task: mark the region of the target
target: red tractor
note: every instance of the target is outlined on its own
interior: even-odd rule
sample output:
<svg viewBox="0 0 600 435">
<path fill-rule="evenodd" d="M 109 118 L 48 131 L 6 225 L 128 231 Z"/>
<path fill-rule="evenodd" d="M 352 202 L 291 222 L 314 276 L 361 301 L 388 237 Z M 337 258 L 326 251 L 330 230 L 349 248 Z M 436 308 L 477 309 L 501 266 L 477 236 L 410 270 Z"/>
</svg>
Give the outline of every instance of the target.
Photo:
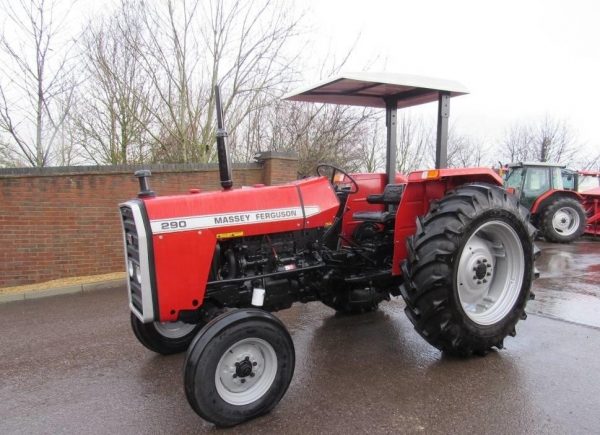
<svg viewBox="0 0 600 435">
<path fill-rule="evenodd" d="M 588 172 L 577 172 L 560 165 L 549 163 L 526 163 L 520 162 L 507 165 L 507 171 L 505 177 L 505 187 L 516 194 L 522 205 L 530 210 L 532 223 L 537 228 L 547 241 L 562 243 L 568 243 L 574 241 L 586 232 L 592 234 L 600 234 L 598 223 L 600 219 L 598 204 L 600 198 L 599 179 L 596 173 Z"/>
<path fill-rule="evenodd" d="M 492 348 L 502 349 L 506 335 L 514 336 L 517 322 L 526 317 L 525 305 L 533 296 L 530 290 L 535 274 L 533 237 L 535 230 L 528 222 L 528 211 L 502 187 L 502 179 L 490 169 L 438 169 L 412 172 L 406 179 L 395 175 L 396 109 L 438 100 L 438 164 L 443 167 L 450 97 L 467 93 L 458 83 L 409 76 L 365 73 L 339 77 L 287 96 L 289 100 L 345 104 L 386 108 L 388 133 L 386 174 L 351 174 L 327 163 L 317 166 L 317 176 L 276 186 L 233 188 L 219 103 L 217 108 L 218 120 L 217 144 L 222 191 L 159 197 L 148 188 L 148 171 L 137 172 L 141 190 L 137 198 L 121 205 L 132 329 L 139 340 L 148 349 L 163 354 L 187 351 L 183 381 L 190 406 L 203 418 L 219 426 L 231 426 L 271 411 L 284 395 L 294 373 L 295 355 L 293 342 L 283 323 L 270 312 L 289 308 L 293 303 L 319 301 L 342 313 L 359 313 L 375 310 L 381 302 L 401 294 L 406 304 L 405 312 L 419 334 L 437 349 L 457 355 L 485 354 Z"/>
</svg>

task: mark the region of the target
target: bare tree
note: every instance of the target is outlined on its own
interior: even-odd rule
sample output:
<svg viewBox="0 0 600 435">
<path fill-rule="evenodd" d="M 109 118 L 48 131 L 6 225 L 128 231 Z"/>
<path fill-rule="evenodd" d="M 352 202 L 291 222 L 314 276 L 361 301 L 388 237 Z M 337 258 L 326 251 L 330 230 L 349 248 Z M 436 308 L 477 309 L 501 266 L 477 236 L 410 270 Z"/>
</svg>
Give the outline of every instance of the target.
<svg viewBox="0 0 600 435">
<path fill-rule="evenodd" d="M 147 133 L 151 128 L 151 113 L 156 110 L 147 75 L 142 67 L 137 48 L 141 41 L 142 30 L 137 11 L 131 3 L 124 2 L 113 15 L 97 24 L 90 24 L 86 30 L 81 44 L 87 80 L 84 86 L 80 88 L 77 111 L 74 116 L 78 132 L 78 140 L 87 157 L 98 164 L 118 164 L 144 162 L 147 158 L 150 137 Z"/>
<path fill-rule="evenodd" d="M 67 5 L 56 0 L 24 0 L 12 1 L 4 0 L 2 6 L 8 20 L 0 41 L 0 51 L 6 60 L 0 63 L 0 128 L 6 135 L 14 152 L 31 166 L 46 166 L 51 162 L 53 147 L 60 138 L 60 131 L 70 111 L 75 87 L 71 78 L 73 67 L 70 50 L 74 41 L 65 40 L 62 36 L 68 17 Z"/>
<path fill-rule="evenodd" d="M 554 118 L 547 115 L 542 119 L 529 124 L 515 123 L 509 128 L 500 144 L 501 156 L 510 161 L 525 161 L 529 160 L 545 162 L 559 162 L 568 164 L 576 157 L 579 145 L 576 136 L 567 121 Z"/>
<path fill-rule="evenodd" d="M 479 140 L 469 135 L 459 133 L 455 128 L 451 128 L 449 132 L 448 141 L 448 151 L 447 155 L 448 163 L 448 167 L 476 167 L 487 166 L 493 164 L 492 159 L 485 157 L 491 154 L 486 146 Z"/>
<path fill-rule="evenodd" d="M 397 137 L 398 144 L 397 153 L 397 170 L 404 175 L 414 170 L 426 168 L 432 166 L 435 154 L 433 141 L 434 139 L 433 132 L 430 123 L 421 118 L 407 112 L 403 112 L 399 117 Z"/>
<path fill-rule="evenodd" d="M 214 160 L 214 85 L 218 82 L 223 85 L 224 107 L 231 137 L 231 144 L 235 149 L 237 140 L 246 137 L 245 133 L 236 134 L 238 127 L 247 122 L 247 116 L 270 102 L 281 93 L 293 75 L 291 64 L 297 53 L 289 57 L 284 56 L 284 49 L 296 32 L 298 19 L 292 16 L 281 0 L 262 0 L 257 2 L 216 0 L 204 1 L 196 0 L 168 1 L 161 3 L 141 3 L 137 9 L 142 28 L 139 40 L 129 42 L 129 46 L 135 50 L 155 100 L 145 99 L 151 122 L 144 124 L 151 139 L 153 158 L 160 161 L 203 162 Z"/>
</svg>

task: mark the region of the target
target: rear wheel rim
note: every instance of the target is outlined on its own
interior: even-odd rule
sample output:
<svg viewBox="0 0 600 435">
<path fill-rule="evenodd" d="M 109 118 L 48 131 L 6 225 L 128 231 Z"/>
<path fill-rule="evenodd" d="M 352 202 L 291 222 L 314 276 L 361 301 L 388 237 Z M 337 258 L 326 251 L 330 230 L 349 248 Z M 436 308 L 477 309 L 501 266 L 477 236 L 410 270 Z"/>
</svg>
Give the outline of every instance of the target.
<svg viewBox="0 0 600 435">
<path fill-rule="evenodd" d="M 555 212 L 552 219 L 552 225 L 554 230 L 558 233 L 564 236 L 569 236 L 573 234 L 578 230 L 580 222 L 580 218 L 578 213 L 573 208 L 569 207 L 562 207 Z"/>
<path fill-rule="evenodd" d="M 508 223 L 498 220 L 493 220 L 480 225 L 470 236 L 461 253 L 456 276 L 456 286 L 463 311 L 475 323 L 486 326 L 495 324 L 505 318 L 512 310 L 519 296 L 523 282 L 525 266 L 524 251 L 520 238 L 516 232 Z"/>
<path fill-rule="evenodd" d="M 182 322 L 154 322 L 154 326 L 157 332 L 162 336 L 169 339 L 177 339 L 182 338 L 188 335 L 195 329 L 196 325 Z"/>
<path fill-rule="evenodd" d="M 215 382 L 217 393 L 227 403 L 238 406 L 248 405 L 258 400 L 266 394 L 275 380 L 277 369 L 277 356 L 273 347 L 267 341 L 257 338 L 249 338 L 238 341 L 225 351 L 217 365 L 215 376 Z"/>
</svg>

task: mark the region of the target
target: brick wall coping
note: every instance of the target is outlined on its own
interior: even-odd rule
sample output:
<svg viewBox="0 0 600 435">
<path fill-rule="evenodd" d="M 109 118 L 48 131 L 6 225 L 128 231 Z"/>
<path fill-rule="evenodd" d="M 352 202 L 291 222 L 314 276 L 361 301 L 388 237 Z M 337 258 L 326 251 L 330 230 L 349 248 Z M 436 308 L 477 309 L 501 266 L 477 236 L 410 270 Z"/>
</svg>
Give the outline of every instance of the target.
<svg viewBox="0 0 600 435">
<path fill-rule="evenodd" d="M 208 164 L 150 164 L 128 165 L 92 166 L 70 166 L 54 167 L 32 168 L 0 168 L 0 178 L 7 177 L 48 176 L 72 175 L 85 174 L 119 174 L 128 173 L 133 174 L 136 170 L 143 169 L 147 169 L 157 173 L 180 172 L 213 171 L 218 170 L 218 164 L 214 163 Z M 233 170 L 256 169 L 261 169 L 263 164 L 257 163 L 233 163 Z"/>
<path fill-rule="evenodd" d="M 298 154 L 294 152 L 286 151 L 267 151 L 263 152 L 260 152 L 256 154 L 254 158 L 258 161 L 262 161 L 271 159 L 288 160 L 298 160 Z"/>
</svg>

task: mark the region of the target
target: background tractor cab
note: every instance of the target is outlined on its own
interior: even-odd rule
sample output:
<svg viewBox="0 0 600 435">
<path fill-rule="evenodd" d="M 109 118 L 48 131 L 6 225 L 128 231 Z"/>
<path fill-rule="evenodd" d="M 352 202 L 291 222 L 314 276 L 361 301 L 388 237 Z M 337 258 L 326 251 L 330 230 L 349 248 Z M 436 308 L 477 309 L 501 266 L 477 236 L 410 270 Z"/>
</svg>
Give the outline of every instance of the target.
<svg viewBox="0 0 600 435">
<path fill-rule="evenodd" d="M 579 177 L 577 172 L 568 169 L 563 165 L 539 162 L 519 162 L 509 164 L 505 179 L 505 187 L 517 195 L 522 205 L 529 209 L 531 213 L 531 221 L 548 241 L 559 242 L 570 242 L 578 238 L 584 233 L 586 226 L 586 212 L 584 206 L 585 199 L 579 192 Z"/>
</svg>

